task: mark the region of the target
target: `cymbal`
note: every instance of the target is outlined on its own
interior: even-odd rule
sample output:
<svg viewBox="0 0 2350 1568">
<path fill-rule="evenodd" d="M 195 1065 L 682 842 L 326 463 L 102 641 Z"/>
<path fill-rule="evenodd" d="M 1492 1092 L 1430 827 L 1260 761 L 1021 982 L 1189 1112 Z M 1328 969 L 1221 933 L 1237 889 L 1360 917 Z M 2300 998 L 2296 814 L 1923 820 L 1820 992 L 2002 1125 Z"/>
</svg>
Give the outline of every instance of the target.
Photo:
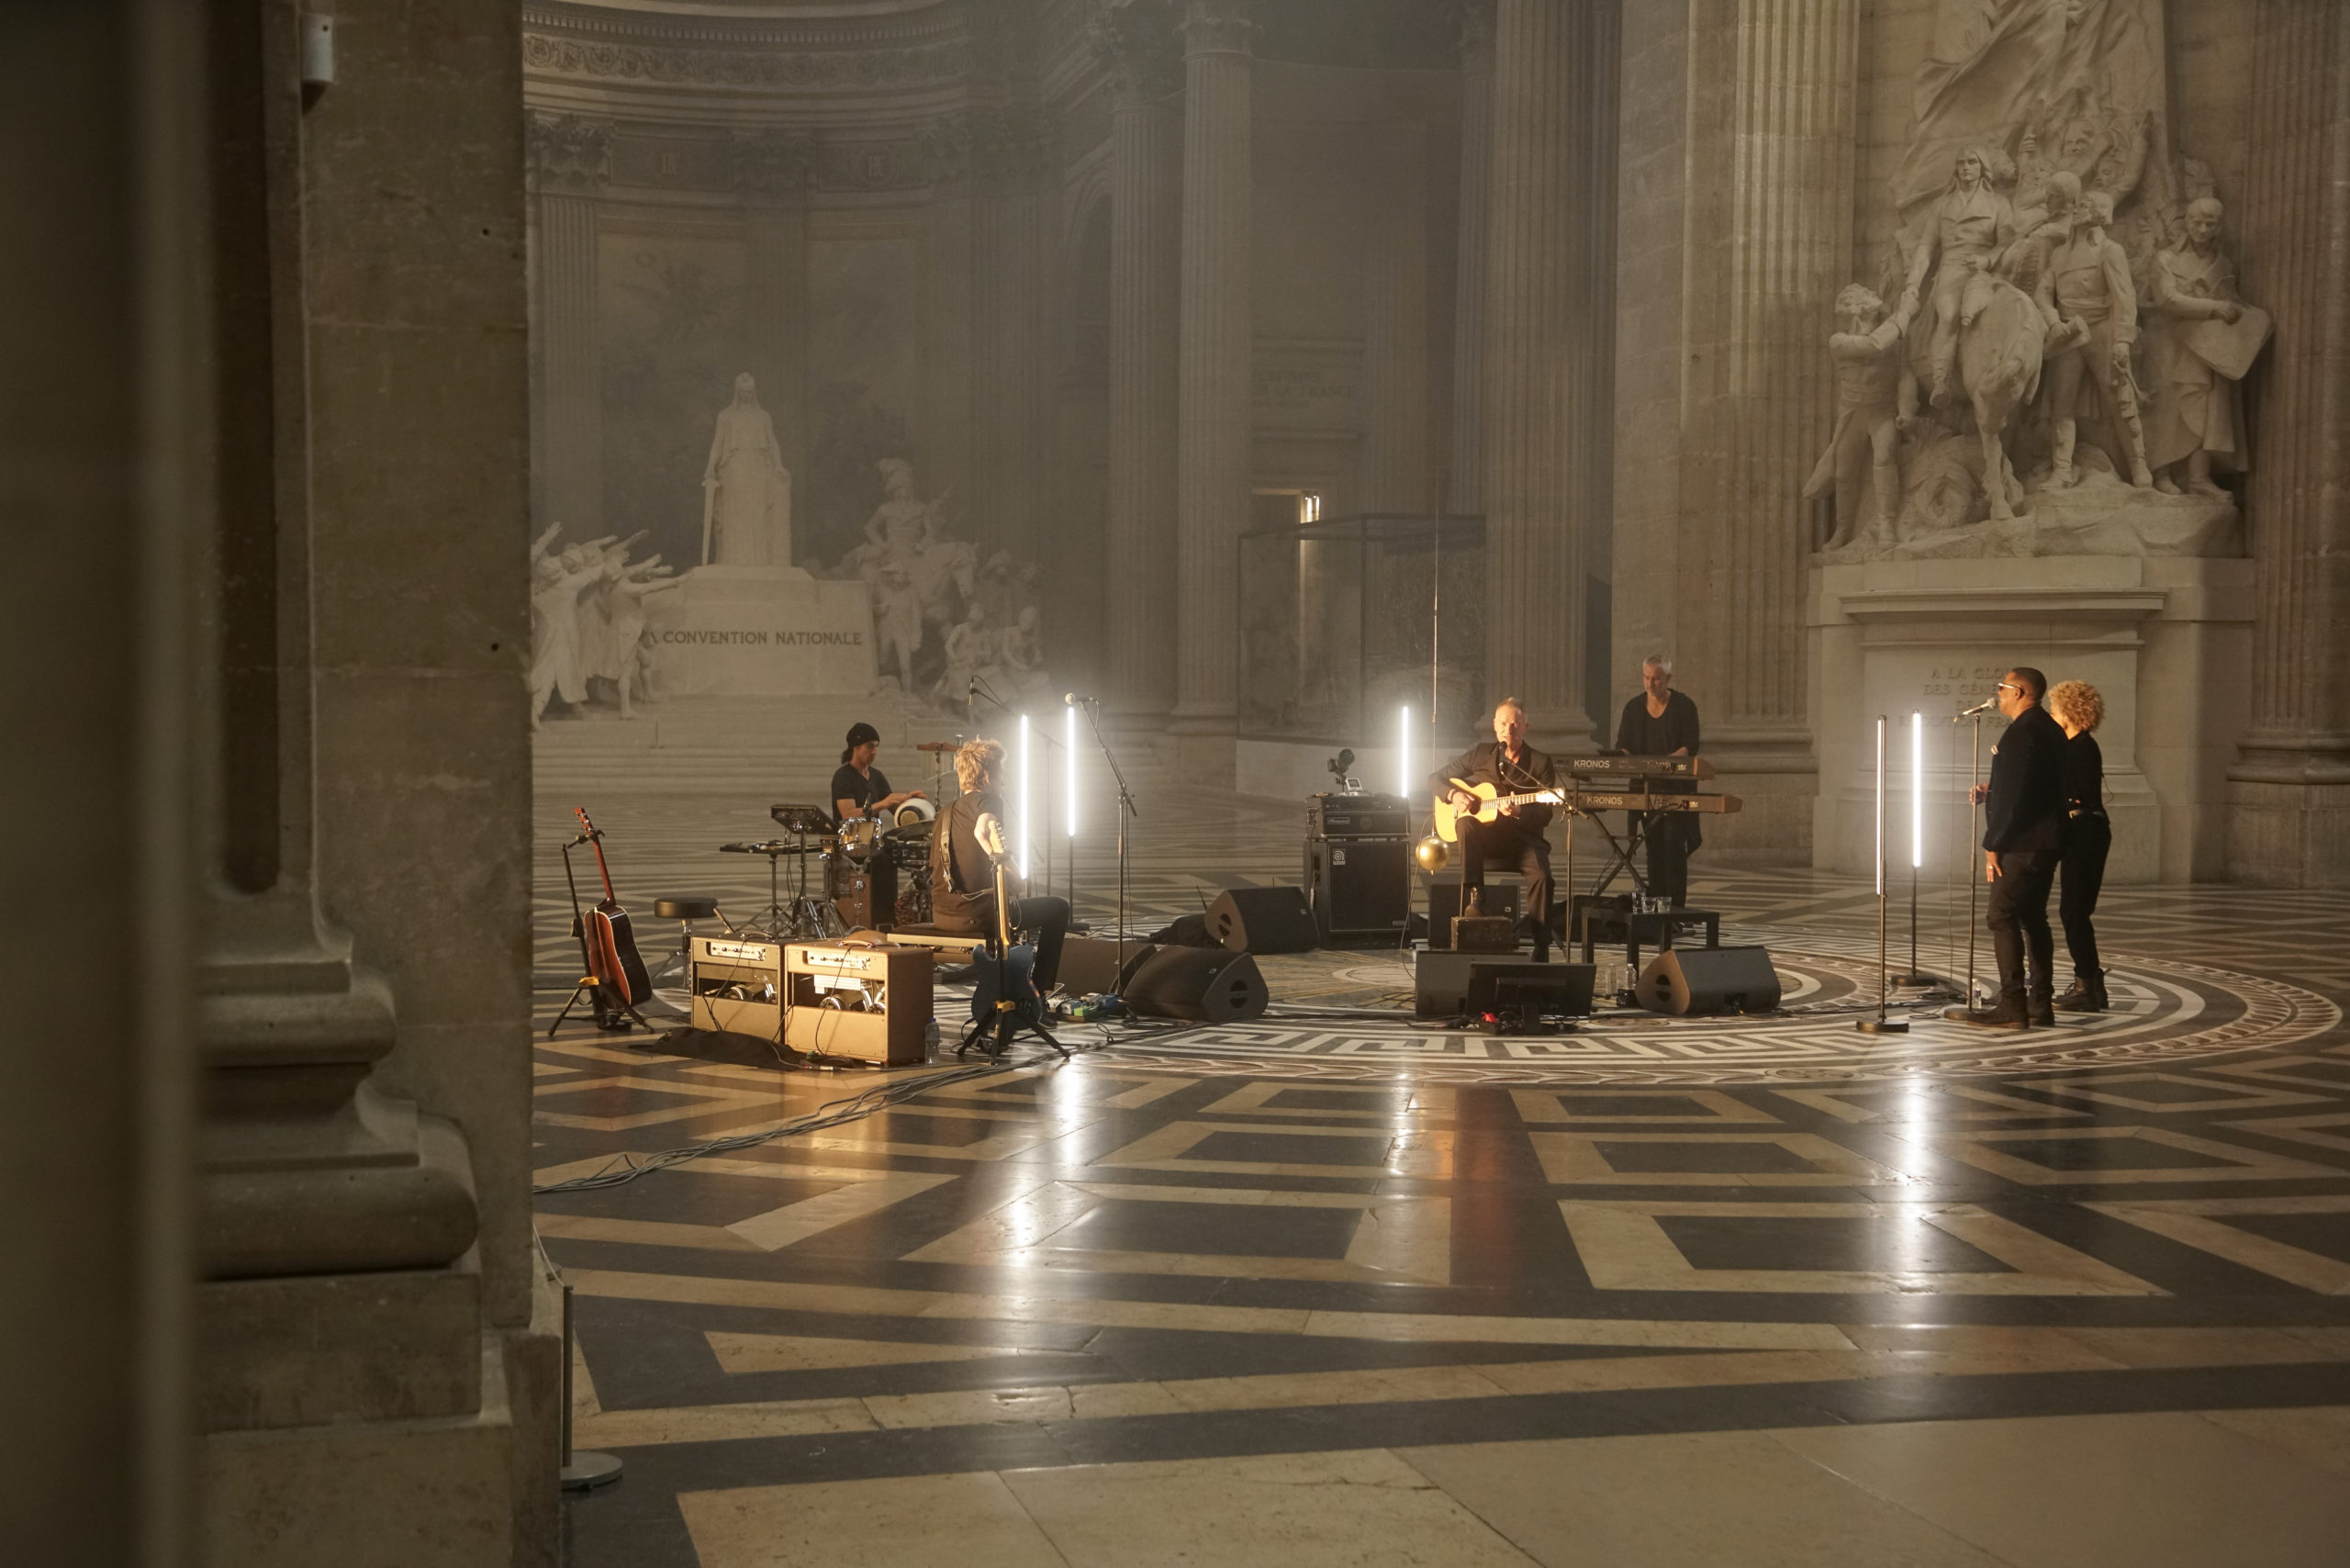
<svg viewBox="0 0 2350 1568">
<path fill-rule="evenodd" d="M 919 742 L 912 749 L 921 753 L 935 753 L 953 752 L 959 749 L 960 742 Z"/>
</svg>

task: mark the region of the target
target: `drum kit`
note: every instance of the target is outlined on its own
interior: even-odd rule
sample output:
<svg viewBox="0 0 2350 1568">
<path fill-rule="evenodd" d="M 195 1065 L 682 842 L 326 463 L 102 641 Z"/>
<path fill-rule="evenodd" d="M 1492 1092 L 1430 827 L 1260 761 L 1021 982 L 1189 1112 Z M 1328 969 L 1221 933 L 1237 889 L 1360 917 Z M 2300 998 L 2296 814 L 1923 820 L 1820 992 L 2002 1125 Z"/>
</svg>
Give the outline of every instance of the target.
<svg viewBox="0 0 2350 1568">
<path fill-rule="evenodd" d="M 914 798 L 901 803 L 886 820 L 861 818 L 836 823 L 822 806 L 787 803 L 771 807 L 771 817 L 793 837 L 721 845 L 721 852 L 764 855 L 770 865 L 770 903 L 738 930 L 779 940 L 831 938 L 857 927 L 923 924 L 932 917 L 930 851 L 937 808 L 929 799 Z M 779 863 L 788 857 L 799 863 L 794 895 L 787 901 L 781 894 Z M 810 857 L 820 861 L 819 891 L 811 891 Z"/>
</svg>

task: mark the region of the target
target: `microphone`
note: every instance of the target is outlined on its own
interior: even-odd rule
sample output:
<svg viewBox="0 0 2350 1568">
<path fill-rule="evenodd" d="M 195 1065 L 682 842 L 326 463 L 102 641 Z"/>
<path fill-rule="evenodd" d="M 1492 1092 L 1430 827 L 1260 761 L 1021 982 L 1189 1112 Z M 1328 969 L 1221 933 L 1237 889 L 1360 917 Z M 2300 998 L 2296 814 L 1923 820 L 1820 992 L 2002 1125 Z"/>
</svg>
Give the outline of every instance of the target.
<svg viewBox="0 0 2350 1568">
<path fill-rule="evenodd" d="M 1065 705 L 1073 706 L 1085 706 L 1089 707 L 1098 705 L 1099 699 L 1072 692 L 1064 695 Z"/>
<path fill-rule="evenodd" d="M 1988 698 L 1973 707 L 1962 711 L 1955 718 L 1964 718 L 1975 716 L 1993 710 L 1997 705 L 1997 697 Z"/>
</svg>

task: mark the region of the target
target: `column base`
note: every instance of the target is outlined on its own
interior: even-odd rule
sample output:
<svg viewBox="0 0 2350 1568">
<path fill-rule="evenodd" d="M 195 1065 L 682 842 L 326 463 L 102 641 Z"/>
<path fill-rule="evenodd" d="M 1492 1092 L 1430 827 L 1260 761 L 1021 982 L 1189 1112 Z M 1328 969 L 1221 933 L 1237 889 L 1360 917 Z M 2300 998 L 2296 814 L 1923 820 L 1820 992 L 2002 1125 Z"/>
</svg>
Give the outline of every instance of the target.
<svg viewBox="0 0 2350 1568">
<path fill-rule="evenodd" d="M 2232 880 L 2247 885 L 2286 888 L 2350 888 L 2350 782 L 2282 782 L 2232 778 L 2228 784 L 2228 870 Z"/>
</svg>

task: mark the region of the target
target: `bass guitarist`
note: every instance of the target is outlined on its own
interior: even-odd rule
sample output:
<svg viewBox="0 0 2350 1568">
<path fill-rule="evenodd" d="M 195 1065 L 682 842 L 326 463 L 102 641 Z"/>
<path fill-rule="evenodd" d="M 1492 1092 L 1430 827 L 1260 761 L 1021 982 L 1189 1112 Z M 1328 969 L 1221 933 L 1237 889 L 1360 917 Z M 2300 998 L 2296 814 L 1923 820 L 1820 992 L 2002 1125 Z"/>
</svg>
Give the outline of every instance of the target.
<svg viewBox="0 0 2350 1568">
<path fill-rule="evenodd" d="M 982 737 L 964 744 L 956 754 L 956 772 L 961 791 L 940 813 L 932 841 L 933 922 L 941 931 L 958 935 L 990 935 L 997 927 L 990 843 L 1002 850 L 1003 810 L 997 778 L 1004 753 L 1001 744 Z M 1055 896 L 1014 897 L 1009 910 L 1013 929 L 1038 932 L 1035 980 L 1039 992 L 1050 994 L 1072 913 L 1068 901 Z"/>
<path fill-rule="evenodd" d="M 1459 823 L 1464 908 L 1471 890 L 1482 888 L 1488 860 L 1516 868 L 1523 882 L 1525 913 L 1531 924 L 1535 960 L 1548 961 L 1552 887 L 1549 846 L 1545 832 L 1555 812 L 1550 803 L 1528 802 L 1502 808 L 1490 824 L 1465 817 Z M 1458 807 L 1473 808 L 1477 798 L 1454 783 L 1492 784 L 1501 795 L 1554 789 L 1557 779 L 1552 758 L 1527 744 L 1528 722 L 1525 706 L 1513 696 L 1498 704 L 1494 715 L 1494 741 L 1477 745 L 1429 777 L 1431 799 L 1449 799 Z"/>
</svg>

